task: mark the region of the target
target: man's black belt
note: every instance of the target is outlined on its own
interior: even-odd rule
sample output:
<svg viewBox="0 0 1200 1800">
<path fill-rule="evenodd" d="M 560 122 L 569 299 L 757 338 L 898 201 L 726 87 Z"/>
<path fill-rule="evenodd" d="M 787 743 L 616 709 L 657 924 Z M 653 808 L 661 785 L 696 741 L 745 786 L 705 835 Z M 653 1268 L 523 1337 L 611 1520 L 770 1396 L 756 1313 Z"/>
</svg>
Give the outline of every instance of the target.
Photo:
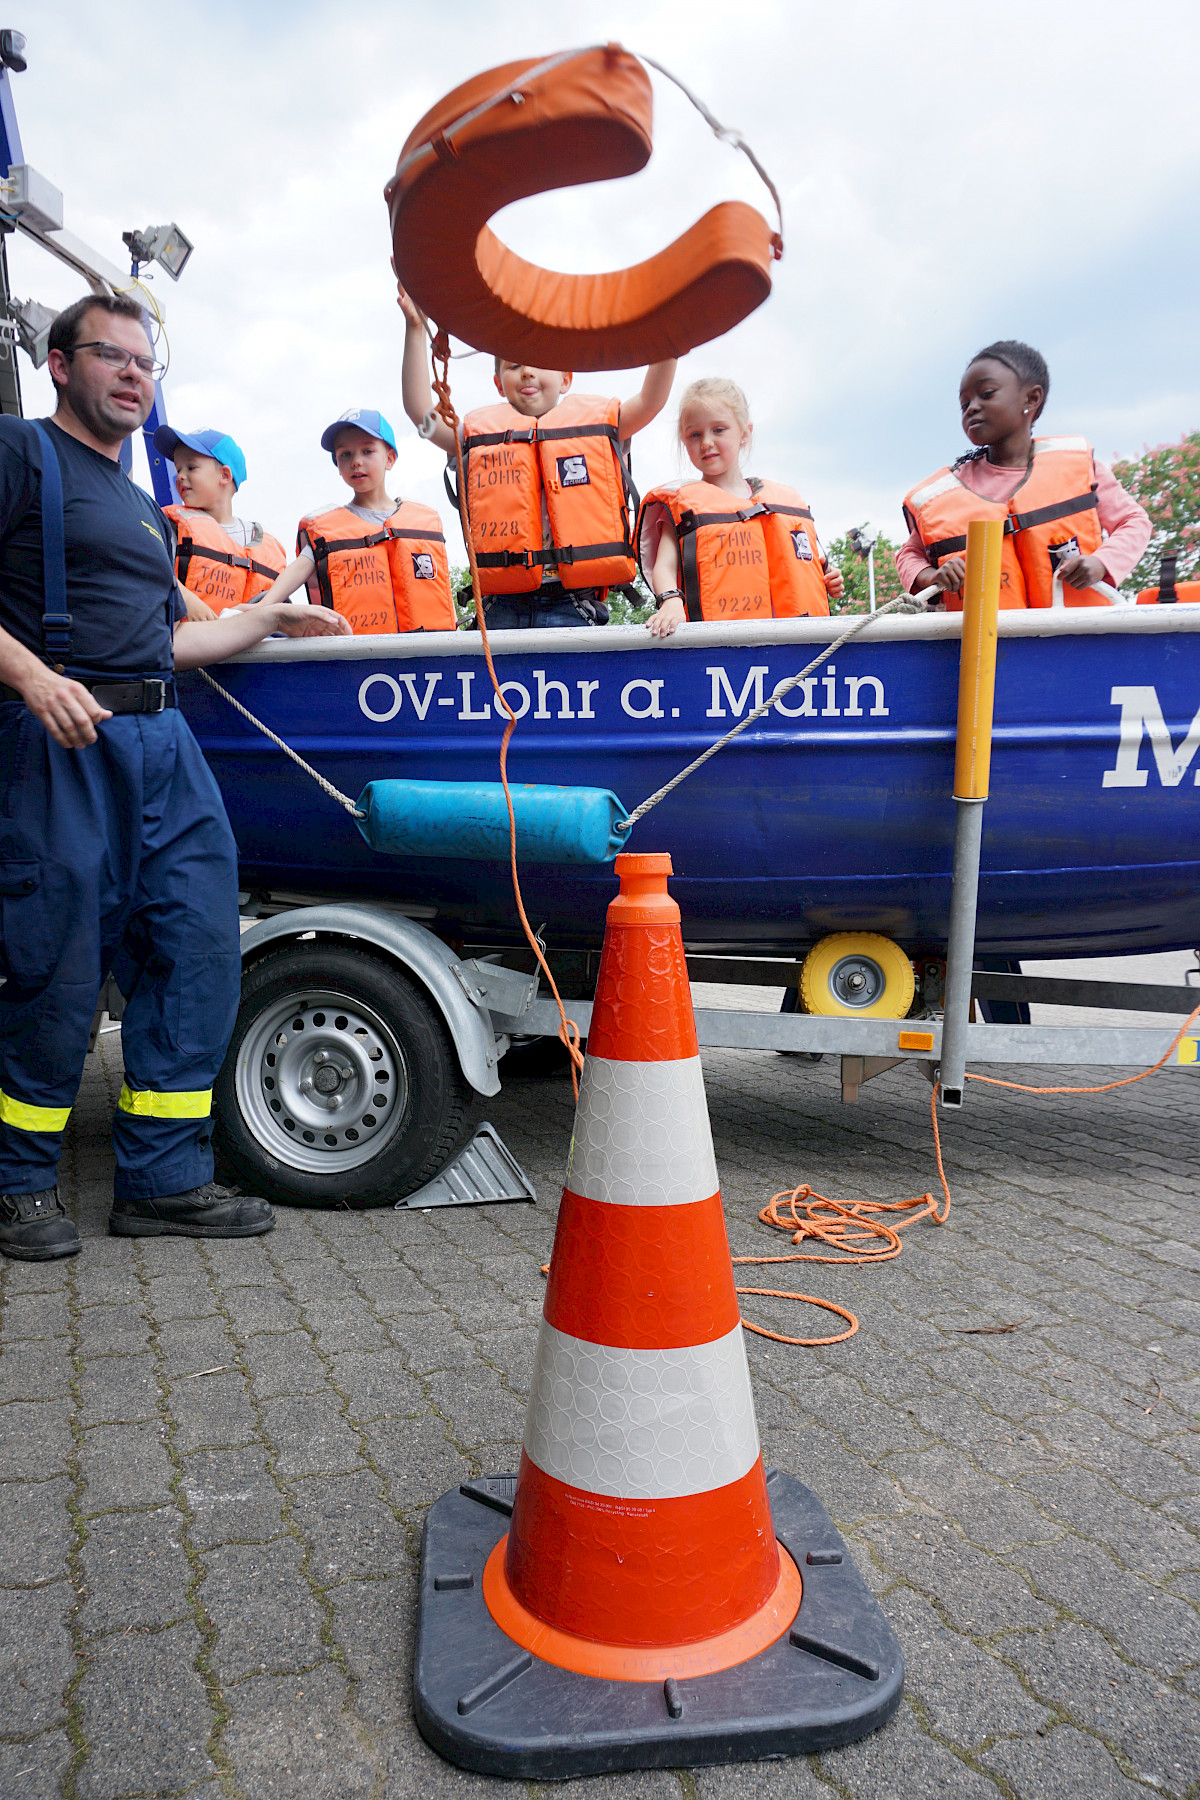
<svg viewBox="0 0 1200 1800">
<path fill-rule="evenodd" d="M 174 683 L 160 678 L 145 679 L 113 680 L 83 679 L 80 684 L 88 689 L 101 707 L 114 715 L 135 714 L 154 714 L 177 706 Z M 23 696 L 18 690 L 0 682 L 0 700 L 23 703 Z"/>
</svg>

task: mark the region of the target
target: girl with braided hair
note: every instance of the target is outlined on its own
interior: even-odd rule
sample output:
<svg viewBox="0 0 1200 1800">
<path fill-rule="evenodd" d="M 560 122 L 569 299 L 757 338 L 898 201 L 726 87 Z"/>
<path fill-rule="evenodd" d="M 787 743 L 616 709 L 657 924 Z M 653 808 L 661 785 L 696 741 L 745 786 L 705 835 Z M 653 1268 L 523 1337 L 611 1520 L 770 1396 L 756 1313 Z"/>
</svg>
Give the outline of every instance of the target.
<svg viewBox="0 0 1200 1800">
<path fill-rule="evenodd" d="M 903 506 L 911 534 L 896 556 L 901 577 L 911 593 L 936 585 L 950 610 L 961 610 L 967 522 L 995 516 L 1006 521 L 1000 604 L 1006 608 L 1046 607 L 1056 603 L 1055 573 L 1065 605 L 1111 605 L 1111 596 L 1097 589 L 1098 582 L 1115 588 L 1134 568 L 1149 541 L 1151 526 L 1147 514 L 1120 485 L 1083 436 L 1033 436 L 1048 396 L 1051 377 L 1044 359 L 1034 348 L 1013 339 L 990 344 L 969 361 L 959 392 L 963 429 L 974 448 L 911 490 Z"/>
</svg>

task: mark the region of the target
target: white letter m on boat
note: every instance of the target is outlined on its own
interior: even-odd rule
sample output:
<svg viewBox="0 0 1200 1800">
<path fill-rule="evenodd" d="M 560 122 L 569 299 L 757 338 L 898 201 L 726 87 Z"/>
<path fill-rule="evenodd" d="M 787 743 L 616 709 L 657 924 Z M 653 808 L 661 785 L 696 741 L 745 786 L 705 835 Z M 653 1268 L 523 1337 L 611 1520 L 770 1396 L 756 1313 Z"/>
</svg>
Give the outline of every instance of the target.
<svg viewBox="0 0 1200 1800">
<path fill-rule="evenodd" d="M 1196 714 L 1186 735 L 1176 751 L 1164 720 L 1156 688 L 1152 686 L 1114 686 L 1111 691 L 1111 704 L 1121 706 L 1120 737 L 1115 767 L 1103 773 L 1104 788 L 1120 787 L 1139 788 L 1147 786 L 1148 771 L 1138 766 L 1144 732 L 1149 737 L 1160 782 L 1165 787 L 1179 786 L 1200 747 L 1200 710 Z M 1199 770 L 1194 784 L 1200 786 Z"/>
</svg>

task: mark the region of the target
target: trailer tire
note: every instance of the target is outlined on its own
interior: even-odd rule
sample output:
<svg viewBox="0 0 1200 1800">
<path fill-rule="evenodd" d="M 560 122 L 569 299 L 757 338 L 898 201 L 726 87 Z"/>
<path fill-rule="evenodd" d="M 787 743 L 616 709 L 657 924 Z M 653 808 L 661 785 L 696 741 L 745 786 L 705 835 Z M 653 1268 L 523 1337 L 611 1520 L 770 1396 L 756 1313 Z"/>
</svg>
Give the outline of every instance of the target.
<svg viewBox="0 0 1200 1800">
<path fill-rule="evenodd" d="M 291 944 L 254 964 L 244 975 L 237 1023 L 214 1092 L 214 1144 L 222 1173 L 245 1190 L 283 1204 L 358 1209 L 390 1205 L 424 1185 L 446 1166 L 473 1124 L 474 1092 L 464 1076 L 444 1022 L 424 991 L 391 963 L 361 951 L 319 940 Z"/>
<path fill-rule="evenodd" d="M 841 932 L 822 939 L 807 956 L 801 970 L 800 997 L 803 1010 L 812 1015 L 903 1019 L 908 1015 L 916 989 L 912 962 L 896 942 L 880 934 L 863 932 Z"/>
</svg>

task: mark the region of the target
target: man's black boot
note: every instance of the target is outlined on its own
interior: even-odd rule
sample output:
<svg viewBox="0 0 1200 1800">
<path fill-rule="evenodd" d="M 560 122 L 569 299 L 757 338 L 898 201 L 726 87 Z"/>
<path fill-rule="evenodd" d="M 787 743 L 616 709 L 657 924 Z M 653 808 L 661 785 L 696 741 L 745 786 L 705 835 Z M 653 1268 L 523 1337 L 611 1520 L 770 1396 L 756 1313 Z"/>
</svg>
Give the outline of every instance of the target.
<svg viewBox="0 0 1200 1800">
<path fill-rule="evenodd" d="M 75 1225 L 62 1208 L 57 1187 L 37 1192 L 14 1195 L 0 1194 L 0 1252 L 11 1258 L 32 1261 L 46 1261 L 75 1254 L 81 1249 L 81 1241 Z"/>
<path fill-rule="evenodd" d="M 171 1196 L 114 1200 L 109 1226 L 110 1234 L 126 1236 L 178 1235 L 192 1237 L 243 1237 L 268 1232 L 276 1225 L 271 1204 L 262 1198 L 242 1196 L 211 1182 L 200 1187 Z"/>
</svg>

